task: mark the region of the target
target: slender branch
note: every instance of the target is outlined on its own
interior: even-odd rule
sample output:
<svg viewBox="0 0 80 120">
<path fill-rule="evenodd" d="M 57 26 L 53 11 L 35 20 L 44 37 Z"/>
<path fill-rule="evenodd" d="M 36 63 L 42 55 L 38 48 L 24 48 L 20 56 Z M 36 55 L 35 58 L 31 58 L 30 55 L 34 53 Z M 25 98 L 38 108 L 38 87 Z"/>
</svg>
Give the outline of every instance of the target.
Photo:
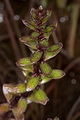
<svg viewBox="0 0 80 120">
<path fill-rule="evenodd" d="M 69 36 L 68 40 L 67 47 L 68 54 L 71 58 L 74 57 L 74 52 L 75 48 L 74 50 L 75 44 L 75 40 L 77 27 L 78 23 L 79 13 L 79 4 L 74 4 L 73 7 L 71 17 L 71 27 L 69 32 Z"/>
<path fill-rule="evenodd" d="M 11 42 L 15 55 L 17 61 L 21 56 L 20 53 L 19 48 L 16 42 L 13 31 L 11 27 L 11 24 L 10 23 L 7 15 L 5 11 L 5 20 L 4 18 L 5 22 L 5 23 L 7 27 L 8 32 Z"/>
<path fill-rule="evenodd" d="M 71 120 L 72 117 L 74 112 L 75 112 L 75 111 L 77 107 L 80 103 L 80 97 L 79 97 L 72 107 L 68 115 L 66 120 Z"/>
<path fill-rule="evenodd" d="M 52 84 L 46 89 L 46 94 L 48 95 L 56 86 L 57 83 L 56 82 Z"/>
<path fill-rule="evenodd" d="M 4 0 L 5 3 L 8 11 L 12 19 L 13 26 L 15 30 L 18 40 L 20 36 L 21 38 L 21 34 L 18 24 L 19 23 L 15 23 L 17 22 L 13 19 L 14 17 L 14 12 L 11 5 L 9 0 Z M 24 45 L 20 42 L 19 42 L 23 55 L 26 56 L 26 50 Z"/>
</svg>

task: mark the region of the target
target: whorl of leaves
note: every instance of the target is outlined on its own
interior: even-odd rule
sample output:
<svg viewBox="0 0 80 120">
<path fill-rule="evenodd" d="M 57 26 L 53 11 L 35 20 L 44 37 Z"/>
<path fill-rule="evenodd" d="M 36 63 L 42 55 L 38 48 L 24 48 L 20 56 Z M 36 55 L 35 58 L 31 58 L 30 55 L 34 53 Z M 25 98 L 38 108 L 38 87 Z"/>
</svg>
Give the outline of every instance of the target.
<svg viewBox="0 0 80 120">
<path fill-rule="evenodd" d="M 62 47 L 62 44 L 60 43 L 50 46 L 49 43 L 49 37 L 54 30 L 56 29 L 57 25 L 58 24 L 54 23 L 51 25 L 46 25 L 46 23 L 48 19 L 51 15 L 51 11 L 49 10 L 43 10 L 42 6 L 41 6 L 37 9 L 33 9 L 32 7 L 30 14 L 31 12 L 31 20 L 22 20 L 25 25 L 34 31 L 35 32 L 32 32 L 30 36 L 24 36 L 20 38 L 20 41 L 24 43 L 24 44 L 28 46 L 32 53 L 31 57 L 23 58 L 19 60 L 18 59 L 17 66 L 21 68 L 24 75 L 26 79 L 26 84 L 24 79 L 24 83 L 19 84 L 15 85 L 11 84 L 4 84 L 3 87 L 3 92 L 6 98 L 7 102 L 8 103 L 2 104 L 0 106 L 0 114 L 3 114 L 11 110 L 12 110 L 13 113 L 16 119 L 23 120 L 24 120 L 24 116 L 23 114 L 25 111 L 27 107 L 27 104 L 34 102 L 39 103 L 45 105 L 48 101 L 49 100 L 45 92 L 41 89 L 41 85 L 50 81 L 51 80 L 62 78 L 65 74 L 62 70 L 55 69 L 51 70 L 53 69 L 45 62 L 48 60 L 52 58 L 57 55 L 60 51 Z"/>
</svg>

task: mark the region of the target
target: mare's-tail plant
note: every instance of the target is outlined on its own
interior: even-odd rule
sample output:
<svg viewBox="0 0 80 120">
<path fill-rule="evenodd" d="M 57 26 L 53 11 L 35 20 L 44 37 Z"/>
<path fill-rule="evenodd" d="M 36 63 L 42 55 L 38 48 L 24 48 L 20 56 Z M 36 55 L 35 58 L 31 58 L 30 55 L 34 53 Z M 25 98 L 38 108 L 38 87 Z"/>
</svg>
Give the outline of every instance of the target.
<svg viewBox="0 0 80 120">
<path fill-rule="evenodd" d="M 54 69 L 52 70 L 50 66 L 48 65 L 46 61 L 52 58 L 57 55 L 60 51 L 62 47 L 62 44 L 60 43 L 53 45 L 50 46 L 49 43 L 49 37 L 56 28 L 58 24 L 54 23 L 53 24 L 48 26 L 46 23 L 48 19 L 51 15 L 51 11 L 49 10 L 43 10 L 42 6 L 41 6 L 37 9 L 33 9 L 32 7 L 30 14 L 31 12 L 31 20 L 27 21 L 28 20 L 23 20 L 23 23 L 28 27 L 34 31 L 35 32 L 32 32 L 30 36 L 24 36 L 20 38 L 20 41 L 27 45 L 32 53 L 30 57 L 20 59 L 17 63 L 17 66 L 20 67 L 25 77 L 24 82 L 25 83 L 20 83 L 16 85 L 12 84 L 4 84 L 3 87 L 3 92 L 7 101 L 7 103 L 1 104 L 0 107 L 0 113 L 1 115 L 6 113 L 7 112 L 12 110 L 16 120 L 24 120 L 24 113 L 27 108 L 27 105 L 32 102 L 39 103 L 45 105 L 48 101 L 49 100 L 45 92 L 42 90 L 41 85 L 48 82 L 52 79 L 57 79 L 62 78 L 65 74 L 62 70 Z"/>
</svg>

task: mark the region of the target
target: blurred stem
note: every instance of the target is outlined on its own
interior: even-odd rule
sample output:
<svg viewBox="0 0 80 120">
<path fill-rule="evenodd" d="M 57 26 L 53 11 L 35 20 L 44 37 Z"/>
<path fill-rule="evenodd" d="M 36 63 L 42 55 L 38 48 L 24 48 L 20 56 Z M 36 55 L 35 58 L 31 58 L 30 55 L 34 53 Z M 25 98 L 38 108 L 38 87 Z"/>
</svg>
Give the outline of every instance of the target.
<svg viewBox="0 0 80 120">
<path fill-rule="evenodd" d="M 10 22 L 6 13 L 5 11 L 5 23 L 7 27 L 8 32 L 11 42 L 14 52 L 14 54 L 16 58 L 17 61 L 21 56 L 18 45 L 17 46 L 16 40 L 14 36 L 13 30 L 12 30 Z"/>
<path fill-rule="evenodd" d="M 57 84 L 56 82 L 52 83 L 46 90 L 46 94 L 49 95 L 47 94 L 51 93 L 52 90 L 55 89 L 55 88 Z"/>
<path fill-rule="evenodd" d="M 67 50 L 69 55 L 71 58 L 74 57 L 74 52 L 75 42 L 76 32 L 78 23 L 79 11 L 79 4 L 74 4 L 73 7 L 71 15 L 71 26 L 70 30 L 69 35 L 67 46 Z"/>
<path fill-rule="evenodd" d="M 16 33 L 18 40 L 20 36 L 21 38 L 21 33 L 19 28 L 18 23 L 15 23 L 17 22 L 13 19 L 14 17 L 14 12 L 11 5 L 9 0 L 4 0 L 8 11 L 12 19 L 14 29 Z M 20 42 L 19 42 L 22 52 L 23 56 L 26 56 L 26 50 L 24 45 Z"/>
<path fill-rule="evenodd" d="M 67 0 L 56 0 L 57 6 L 60 8 L 65 8 L 66 6 Z"/>
<path fill-rule="evenodd" d="M 73 105 L 68 115 L 66 120 L 72 120 L 70 119 L 75 120 L 71 118 L 73 118 L 73 116 L 74 112 L 75 113 L 77 107 L 80 103 L 80 96 Z"/>
</svg>

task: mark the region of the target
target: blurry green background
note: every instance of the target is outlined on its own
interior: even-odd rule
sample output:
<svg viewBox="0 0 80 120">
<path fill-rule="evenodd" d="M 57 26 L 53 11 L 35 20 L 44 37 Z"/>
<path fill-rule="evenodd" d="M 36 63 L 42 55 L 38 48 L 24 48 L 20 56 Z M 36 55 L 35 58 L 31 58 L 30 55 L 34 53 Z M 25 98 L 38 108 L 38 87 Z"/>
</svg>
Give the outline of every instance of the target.
<svg viewBox="0 0 80 120">
<path fill-rule="evenodd" d="M 24 78 L 20 69 L 15 64 L 18 59 L 23 57 L 30 56 L 31 52 L 29 51 L 28 47 L 19 41 L 19 37 L 23 36 L 24 35 L 29 35 L 32 31 L 26 27 L 22 24 L 22 19 L 29 19 L 30 15 L 30 9 L 34 7 L 34 8 L 38 8 L 41 4 L 44 8 L 44 9 L 48 9 L 52 10 L 52 14 L 48 22 L 49 25 L 57 20 L 58 26 L 56 30 L 55 33 L 52 34 L 50 38 L 50 44 L 54 44 L 58 42 L 62 42 L 63 44 L 63 48 L 61 52 L 54 58 L 50 60 L 49 59 L 49 64 L 54 68 L 58 68 L 63 70 L 66 72 L 66 76 L 60 80 L 52 81 L 42 86 L 46 92 L 50 100 L 47 104 L 46 106 L 41 105 L 33 103 L 28 106 L 28 108 L 25 113 L 25 120 L 47 120 L 47 118 L 53 118 L 57 116 L 62 120 L 80 120 L 80 68 L 80 0 L 0 0 L 0 103 L 2 103 L 6 102 L 6 100 L 4 96 L 2 91 L 2 87 L 4 83 L 20 83 L 24 81 Z M 12 113 L 8 113 L 3 116 L 3 118 L 0 118 L 0 120 L 13 120 L 8 118 L 13 117 Z"/>
</svg>

